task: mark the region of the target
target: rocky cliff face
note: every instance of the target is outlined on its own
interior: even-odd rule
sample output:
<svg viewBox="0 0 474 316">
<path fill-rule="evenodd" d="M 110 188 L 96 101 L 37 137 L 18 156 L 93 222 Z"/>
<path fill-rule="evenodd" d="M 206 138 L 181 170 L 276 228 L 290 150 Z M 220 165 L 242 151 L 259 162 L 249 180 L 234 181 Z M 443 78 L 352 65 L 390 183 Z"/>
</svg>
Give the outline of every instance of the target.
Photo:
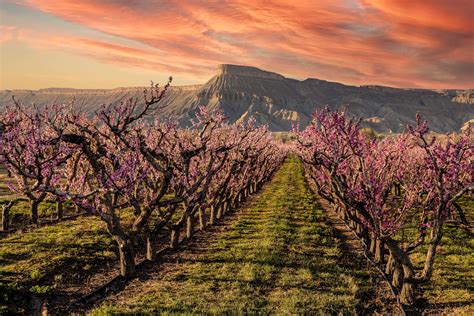
<svg viewBox="0 0 474 316">
<path fill-rule="evenodd" d="M 461 91 L 456 94 L 452 99 L 453 102 L 463 103 L 470 104 L 474 104 L 474 91 L 473 89 L 469 89 L 467 90 Z"/>
<path fill-rule="evenodd" d="M 163 118 L 177 119 L 183 127 L 188 124 L 199 106 L 222 109 L 231 121 L 242 121 L 253 115 L 259 123 L 268 124 L 273 131 L 283 131 L 291 129 L 292 124 L 300 120 L 302 127 L 310 121 L 312 112 L 316 109 L 327 105 L 334 109 L 343 108 L 351 115 L 363 118 L 363 125 L 371 127 L 380 132 L 398 132 L 403 130 L 408 123 L 413 123 L 417 112 L 421 113 L 425 119 L 429 120 L 431 128 L 438 132 L 446 132 L 457 131 L 467 122 L 474 119 L 473 90 L 461 91 L 448 90 L 438 91 L 415 89 L 400 89 L 377 86 L 349 86 L 338 83 L 315 79 L 307 79 L 302 81 L 286 78 L 278 74 L 252 67 L 232 65 L 220 65 L 212 79 L 202 85 L 172 87 L 163 102 L 166 106 L 162 114 Z M 84 90 L 51 88 L 36 91 L 16 90 L 0 91 L 0 108 L 11 102 L 12 95 L 25 104 L 35 103 L 40 106 L 49 103 L 66 103 L 75 97 L 75 106 L 84 111 L 92 113 L 102 104 L 118 103 L 129 98 L 141 98 L 143 87 L 136 88 L 121 88 L 106 90 Z"/>
</svg>

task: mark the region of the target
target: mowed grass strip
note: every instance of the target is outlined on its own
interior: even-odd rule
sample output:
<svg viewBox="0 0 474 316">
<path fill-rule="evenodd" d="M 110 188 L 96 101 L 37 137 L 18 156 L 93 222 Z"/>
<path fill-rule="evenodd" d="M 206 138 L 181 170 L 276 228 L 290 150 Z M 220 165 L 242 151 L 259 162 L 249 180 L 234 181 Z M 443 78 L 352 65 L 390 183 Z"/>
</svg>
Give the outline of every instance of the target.
<svg viewBox="0 0 474 316">
<path fill-rule="evenodd" d="M 175 269 L 159 278 L 150 278 L 139 286 L 125 291 L 113 300 L 113 305 L 105 303 L 93 312 L 97 314 L 120 312 L 145 313 L 165 313 L 230 314 L 250 313 L 307 314 L 355 314 L 359 299 L 370 286 L 370 281 L 365 271 L 351 265 L 352 258 L 343 255 L 330 227 L 325 224 L 322 210 L 305 184 L 301 164 L 293 158 L 289 158 L 261 194 L 241 216 L 229 231 L 221 234 L 217 240 L 204 251 L 182 258 Z"/>
</svg>

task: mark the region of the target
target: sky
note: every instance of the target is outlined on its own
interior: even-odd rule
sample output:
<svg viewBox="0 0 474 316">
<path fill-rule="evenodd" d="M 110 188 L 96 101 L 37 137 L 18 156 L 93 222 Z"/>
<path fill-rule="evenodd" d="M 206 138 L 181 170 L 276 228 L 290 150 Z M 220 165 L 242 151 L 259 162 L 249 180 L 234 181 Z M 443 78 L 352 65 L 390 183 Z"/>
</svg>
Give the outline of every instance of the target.
<svg viewBox="0 0 474 316">
<path fill-rule="evenodd" d="M 143 0 L 0 0 L 0 89 L 35 89 L 51 87 L 106 88 L 148 85 L 151 80 L 164 83 L 170 75 L 174 77 L 174 85 L 204 83 L 213 76 L 218 65 L 226 63 L 253 66 L 298 79 L 315 78 L 355 85 L 373 84 L 400 87 L 435 88 L 474 88 L 474 0 L 305 0 L 199 1 L 177 0 L 163 1 Z"/>
</svg>

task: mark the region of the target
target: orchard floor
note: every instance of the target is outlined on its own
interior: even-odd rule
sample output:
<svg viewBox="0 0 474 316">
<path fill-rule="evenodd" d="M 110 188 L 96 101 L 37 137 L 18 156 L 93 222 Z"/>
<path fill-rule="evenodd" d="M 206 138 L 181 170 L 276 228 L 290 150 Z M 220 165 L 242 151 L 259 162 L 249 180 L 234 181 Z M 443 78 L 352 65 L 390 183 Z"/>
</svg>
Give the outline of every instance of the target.
<svg viewBox="0 0 474 316">
<path fill-rule="evenodd" d="M 367 312 L 373 297 L 373 281 L 365 264 L 344 252 L 333 228 L 327 225 L 323 211 L 306 185 L 300 163 L 289 157 L 262 192 L 241 210 L 227 227 L 216 233 L 210 241 L 191 243 L 176 256 L 167 259 L 149 269 L 116 293 L 110 295 L 89 310 L 93 315 L 118 312 L 142 313 L 253 314 L 354 314 Z"/>
</svg>

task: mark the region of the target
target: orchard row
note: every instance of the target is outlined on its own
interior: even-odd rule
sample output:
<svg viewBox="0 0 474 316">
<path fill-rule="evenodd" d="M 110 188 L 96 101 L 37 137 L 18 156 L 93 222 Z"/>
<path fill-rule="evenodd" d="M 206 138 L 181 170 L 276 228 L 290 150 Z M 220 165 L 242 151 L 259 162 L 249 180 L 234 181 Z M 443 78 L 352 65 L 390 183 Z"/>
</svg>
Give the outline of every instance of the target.
<svg viewBox="0 0 474 316">
<path fill-rule="evenodd" d="M 256 127 L 253 122 L 238 124 L 226 124 L 226 118 L 220 113 L 200 109 L 190 128 L 179 128 L 176 124 L 159 120 L 160 103 L 169 85 L 161 89 L 153 84 L 150 90 L 145 91 L 143 104 L 131 99 L 115 107 L 105 106 L 92 117 L 74 110 L 72 106 L 63 105 L 44 108 L 24 107 L 16 102 L 3 113 L 1 118 L 0 163 L 4 165 L 14 180 L 9 185 L 12 191 L 30 200 L 32 220 L 36 224 L 38 220 L 38 206 L 46 197 L 56 199 L 59 205 L 68 201 L 84 211 L 101 219 L 116 242 L 119 250 L 121 274 L 129 278 L 136 273 L 136 254 L 138 248 L 146 248 L 147 259 L 154 261 L 156 257 L 158 238 L 163 235 L 163 230 L 171 231 L 170 247 L 177 247 L 183 231 L 189 239 L 196 227 L 203 229 L 208 224 L 214 225 L 225 213 L 234 208 L 249 195 L 259 190 L 281 163 L 287 153 L 275 142 L 266 127 Z M 8 209 L 14 206 L 14 202 L 4 205 L 4 223 L 8 223 Z M 133 218 L 131 226 L 123 220 L 123 214 L 130 214 Z"/>
<path fill-rule="evenodd" d="M 416 126 L 407 128 L 407 132 L 378 139 L 369 139 L 363 134 L 357 121 L 348 119 L 342 112 L 333 112 L 326 108 L 315 113 L 312 123 L 303 131 L 296 131 L 297 139 L 295 150 L 303 162 L 307 179 L 317 193 L 328 201 L 365 244 L 367 248 L 367 255 L 373 262 L 377 262 L 380 271 L 391 285 L 392 290 L 402 304 L 411 305 L 415 302 L 417 285 L 431 280 L 437 249 L 443 237 L 443 226 L 447 220 L 454 220 L 467 225 L 465 214 L 457 202 L 464 195 L 474 190 L 474 147 L 469 130 L 462 134 L 449 135 L 442 139 L 429 136 L 427 123 L 418 116 Z M 411 253 L 426 249 L 424 266 L 419 269 L 414 266 Z M 414 226 L 418 232 L 418 237 L 407 241 L 401 238 L 403 231 Z"/>
</svg>

